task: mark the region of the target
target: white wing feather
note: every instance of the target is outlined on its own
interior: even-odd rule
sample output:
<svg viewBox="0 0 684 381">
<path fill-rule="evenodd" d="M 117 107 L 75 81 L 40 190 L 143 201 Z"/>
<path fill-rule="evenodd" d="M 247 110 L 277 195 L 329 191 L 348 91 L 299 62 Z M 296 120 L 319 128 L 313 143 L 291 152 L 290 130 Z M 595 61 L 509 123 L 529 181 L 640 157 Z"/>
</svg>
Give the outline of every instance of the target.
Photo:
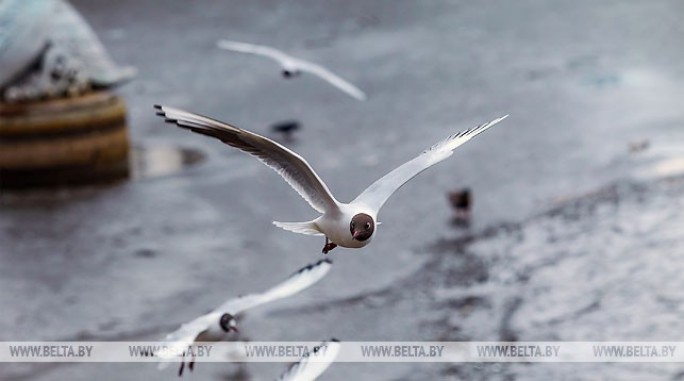
<svg viewBox="0 0 684 381">
<path fill-rule="evenodd" d="M 365 101 L 367 98 L 366 94 L 358 88 L 349 82 L 343 79 L 329 70 L 317 64 L 300 60 L 298 63 L 301 70 L 309 72 L 325 80 L 334 86 L 360 101 Z"/>
<path fill-rule="evenodd" d="M 279 377 L 276 381 L 314 381 L 334 362 L 339 352 L 340 344 L 336 339 L 327 342 L 323 342 L 318 346 L 325 347 L 325 351 L 305 356 L 298 362 L 294 364 Z"/>
<path fill-rule="evenodd" d="M 320 236 L 325 235 L 317 229 L 312 221 L 302 222 L 285 222 L 273 221 L 273 224 L 278 227 L 285 230 L 300 234 Z"/>
<path fill-rule="evenodd" d="M 154 105 L 159 110 L 158 115 L 164 117 L 167 122 L 173 123 L 182 128 L 204 135 L 214 137 L 233 147 L 237 148 L 253 156 L 274 170 L 316 210 L 321 213 L 338 210 L 338 203 L 330 192 L 327 186 L 320 178 L 306 160 L 296 153 L 274 141 L 262 136 L 201 115 L 166 106 Z"/>
<path fill-rule="evenodd" d="M 226 40 L 219 40 L 216 45 L 221 49 L 264 56 L 275 60 L 285 67 L 292 69 L 297 69 L 311 73 L 321 78 L 351 96 L 361 101 L 367 100 L 366 94 L 354 85 L 338 76 L 329 70 L 320 65 L 288 55 L 281 51 L 267 46 L 244 43 Z"/>
<path fill-rule="evenodd" d="M 227 313 L 235 315 L 243 311 L 257 306 L 266 303 L 290 296 L 300 292 L 316 283 L 320 280 L 328 273 L 333 263 L 329 260 L 325 259 L 313 264 L 308 265 L 300 269 L 289 277 L 283 282 L 261 294 L 253 294 L 230 300 L 226 302 L 214 311 L 220 314 Z"/>
<path fill-rule="evenodd" d="M 264 56 L 276 60 L 282 65 L 286 65 L 296 60 L 283 52 L 279 50 L 267 46 L 244 43 L 226 40 L 219 40 L 217 43 L 217 47 L 221 49 Z"/>
<path fill-rule="evenodd" d="M 261 294 L 252 294 L 228 300 L 220 306 L 211 312 L 182 325 L 179 329 L 167 335 L 164 340 L 169 343 L 167 349 L 157 354 L 160 359 L 159 369 L 165 368 L 172 360 L 176 359 L 193 344 L 199 335 L 208 330 L 212 325 L 219 324 L 222 315 L 226 313 L 233 315 L 265 303 L 290 296 L 300 292 L 321 280 L 331 269 L 332 263 L 329 259 L 325 259 L 314 264 L 310 264 L 300 269 L 281 283 Z"/>
<path fill-rule="evenodd" d="M 212 324 L 217 324 L 222 314 L 212 312 L 201 316 L 187 323 L 182 324 L 180 328 L 166 336 L 164 340 L 169 343 L 165 351 L 160 351 L 156 354 L 160 358 L 159 369 L 165 369 L 171 361 L 180 357 L 195 341 L 199 335 L 208 330 Z"/>
<path fill-rule="evenodd" d="M 509 115 L 502 117 L 461 132 L 453 135 L 429 148 L 413 159 L 398 167 L 374 183 L 361 193 L 352 203 L 359 203 L 371 208 L 377 213 L 392 194 L 398 190 L 401 186 L 426 169 L 444 160 L 453 154 L 453 150 L 465 143 L 470 139 L 503 120 Z"/>
</svg>

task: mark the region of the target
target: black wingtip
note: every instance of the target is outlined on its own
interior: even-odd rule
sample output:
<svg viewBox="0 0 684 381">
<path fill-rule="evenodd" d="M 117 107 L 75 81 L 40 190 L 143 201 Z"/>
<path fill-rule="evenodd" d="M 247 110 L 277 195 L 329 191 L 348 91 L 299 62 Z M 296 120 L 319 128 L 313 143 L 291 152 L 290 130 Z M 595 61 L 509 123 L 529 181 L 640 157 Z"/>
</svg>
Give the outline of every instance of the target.
<svg viewBox="0 0 684 381">
<path fill-rule="evenodd" d="M 158 116 L 159 116 L 163 117 L 167 115 L 163 112 L 156 112 L 155 114 Z"/>
<path fill-rule="evenodd" d="M 153 106 L 156 110 L 157 109 L 161 110 L 162 108 L 162 106 L 158 104 L 154 104 Z"/>
<path fill-rule="evenodd" d="M 332 265 L 332 261 L 328 259 L 322 259 L 315 263 L 311 263 L 303 267 L 293 274 L 293 275 L 298 274 L 300 274 L 307 271 L 311 271 L 314 268 L 319 266 L 324 262 L 329 264 Z"/>
<path fill-rule="evenodd" d="M 341 341 L 339 340 L 338 339 L 333 337 L 333 338 L 330 339 L 330 342 L 335 342 L 339 343 Z"/>
</svg>

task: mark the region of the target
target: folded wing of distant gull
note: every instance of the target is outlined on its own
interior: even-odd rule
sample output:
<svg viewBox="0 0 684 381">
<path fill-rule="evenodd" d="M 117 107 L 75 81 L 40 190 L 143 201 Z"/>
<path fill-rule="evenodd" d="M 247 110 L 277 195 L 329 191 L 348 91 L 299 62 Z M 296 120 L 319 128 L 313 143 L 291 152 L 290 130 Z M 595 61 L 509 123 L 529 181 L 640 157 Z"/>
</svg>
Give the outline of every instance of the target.
<svg viewBox="0 0 684 381">
<path fill-rule="evenodd" d="M 350 203 L 341 203 L 334 198 L 327 186 L 320 178 L 306 160 L 294 152 L 272 140 L 213 119 L 170 107 L 156 105 L 158 112 L 168 122 L 197 133 L 213 137 L 254 156 L 282 176 L 321 216 L 311 221 L 299 222 L 274 222 L 275 225 L 289 231 L 313 235 L 324 234 L 327 240 L 322 252 L 326 253 L 337 246 L 352 248 L 364 247 L 369 243 L 374 233 L 377 222 L 377 215 L 384 204 L 401 186 L 426 169 L 450 157 L 455 149 L 506 118 L 507 115 L 450 136 L 392 171 L 371 185 Z"/>
<path fill-rule="evenodd" d="M 320 213 L 336 209 L 339 205 L 328 189 L 305 159 L 282 145 L 272 140 L 254 133 L 202 116 L 181 110 L 165 106 L 155 106 L 158 110 L 158 115 L 163 116 L 167 122 L 174 123 L 181 127 L 197 133 L 214 137 L 229 145 L 239 149 L 252 155 L 273 169 L 285 179 L 314 209 Z M 311 229 L 310 233 L 321 234 L 321 233 Z"/>
<path fill-rule="evenodd" d="M 269 302 L 294 295 L 313 285 L 322 279 L 331 270 L 332 262 L 328 260 L 321 260 L 314 264 L 310 264 L 300 269 L 289 277 L 283 282 L 262 293 L 251 294 L 231 299 L 227 301 L 214 310 L 191 321 L 182 325 L 179 329 L 167 335 L 165 339 L 169 344 L 167 349 L 157 354 L 160 359 L 159 369 L 165 368 L 169 362 L 181 359 L 181 363 L 178 374 L 182 376 L 185 360 L 186 350 L 197 342 L 226 340 L 231 332 L 237 332 L 237 324 L 235 316 L 244 311 Z M 194 358 L 188 365 L 192 371 L 194 365 Z"/>
<path fill-rule="evenodd" d="M 314 381 L 334 362 L 339 352 L 340 346 L 340 342 L 334 338 L 329 341 L 325 341 L 317 346 L 319 348 L 312 353 L 310 352 L 303 356 L 299 362 L 295 363 L 276 380 L 279 381 Z"/>
<path fill-rule="evenodd" d="M 358 100 L 363 101 L 367 99 L 366 94 L 357 87 L 320 65 L 291 56 L 279 50 L 270 47 L 226 40 L 219 40 L 216 45 L 221 49 L 264 56 L 272 59 L 278 62 L 282 68 L 283 77 L 292 77 L 301 74 L 301 72 L 308 72 L 321 78 Z"/>
</svg>

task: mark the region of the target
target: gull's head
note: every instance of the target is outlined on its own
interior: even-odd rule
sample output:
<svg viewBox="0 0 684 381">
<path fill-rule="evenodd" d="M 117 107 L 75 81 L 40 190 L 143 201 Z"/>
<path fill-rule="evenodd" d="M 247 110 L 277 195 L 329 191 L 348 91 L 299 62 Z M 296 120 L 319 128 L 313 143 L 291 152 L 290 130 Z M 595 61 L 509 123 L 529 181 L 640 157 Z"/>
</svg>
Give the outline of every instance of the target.
<svg viewBox="0 0 684 381">
<path fill-rule="evenodd" d="M 375 223 L 370 215 L 364 213 L 360 213 L 355 215 L 352 219 L 350 223 L 350 231 L 353 239 L 362 242 L 368 240 L 372 236 L 375 227 Z"/>
<path fill-rule="evenodd" d="M 238 332 L 237 325 L 237 323 L 233 315 L 229 314 L 230 313 L 226 313 L 221 316 L 220 321 L 220 326 L 222 330 L 228 333 L 231 332 Z"/>
</svg>

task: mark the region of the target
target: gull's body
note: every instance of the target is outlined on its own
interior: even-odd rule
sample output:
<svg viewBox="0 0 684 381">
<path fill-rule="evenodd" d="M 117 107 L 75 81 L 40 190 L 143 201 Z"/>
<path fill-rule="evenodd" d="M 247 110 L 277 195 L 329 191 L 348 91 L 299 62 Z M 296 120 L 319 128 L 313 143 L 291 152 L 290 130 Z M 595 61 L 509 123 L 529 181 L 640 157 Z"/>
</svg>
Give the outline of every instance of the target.
<svg viewBox="0 0 684 381">
<path fill-rule="evenodd" d="M 332 262 L 328 260 L 322 260 L 317 263 L 305 266 L 292 275 L 283 282 L 260 294 L 252 294 L 231 299 L 209 313 L 198 317 L 183 325 L 177 330 L 167 335 L 165 339 L 169 344 L 169 349 L 158 356 L 161 358 L 160 368 L 164 368 L 171 361 L 180 357 L 184 358 L 187 350 L 198 342 L 210 342 L 223 341 L 229 338 L 232 332 L 237 332 L 237 324 L 235 320 L 236 315 L 248 309 L 273 301 L 293 295 L 313 285 L 325 276 L 331 268 Z M 178 375 L 182 375 L 184 364 L 183 358 Z M 188 365 L 192 371 L 193 362 Z"/>
<path fill-rule="evenodd" d="M 276 61 L 281 65 L 283 76 L 287 78 L 299 75 L 303 72 L 308 72 L 319 77 L 358 100 L 363 101 L 367 98 L 364 92 L 352 84 L 333 73 L 329 70 L 320 65 L 288 55 L 281 51 L 270 47 L 226 40 L 221 40 L 217 42 L 217 46 L 222 49 L 227 50 L 258 55 L 270 58 Z"/>
<path fill-rule="evenodd" d="M 166 121 L 197 133 L 217 138 L 227 144 L 249 153 L 276 171 L 321 215 L 312 221 L 300 222 L 273 222 L 277 226 L 296 233 L 326 236 L 326 244 L 322 252 L 326 253 L 338 245 L 350 248 L 358 248 L 366 246 L 371 240 L 377 225 L 377 214 L 388 198 L 404 184 L 427 168 L 444 160 L 453 154 L 453 150 L 485 130 L 503 120 L 506 116 L 453 135 L 436 144 L 375 182 L 350 203 L 343 203 L 336 200 L 327 187 L 306 160 L 291 150 L 267 138 L 209 118 L 166 106 L 155 106 L 159 111 L 158 115 L 165 117 Z"/>
<path fill-rule="evenodd" d="M 334 338 L 330 340 L 322 342 L 318 347 L 322 349 L 312 354 L 311 353 L 302 357 L 299 362 L 295 363 L 286 370 L 276 381 L 314 381 L 335 361 L 340 349 L 340 342 Z"/>
<path fill-rule="evenodd" d="M 368 214 L 371 210 L 367 207 L 359 203 L 338 203 L 338 210 L 324 213 L 311 223 L 317 227 L 318 233 L 306 233 L 304 234 L 317 235 L 323 234 L 332 242 L 337 245 L 348 248 L 360 248 L 366 246 L 372 240 L 372 236 L 365 240 L 355 240 L 351 234 L 348 227 L 353 217 L 358 214 L 363 213 Z M 295 232 L 297 231 L 288 227 L 288 223 L 274 222 L 276 226 Z M 377 213 L 369 214 L 373 220 L 377 222 Z"/>
</svg>

